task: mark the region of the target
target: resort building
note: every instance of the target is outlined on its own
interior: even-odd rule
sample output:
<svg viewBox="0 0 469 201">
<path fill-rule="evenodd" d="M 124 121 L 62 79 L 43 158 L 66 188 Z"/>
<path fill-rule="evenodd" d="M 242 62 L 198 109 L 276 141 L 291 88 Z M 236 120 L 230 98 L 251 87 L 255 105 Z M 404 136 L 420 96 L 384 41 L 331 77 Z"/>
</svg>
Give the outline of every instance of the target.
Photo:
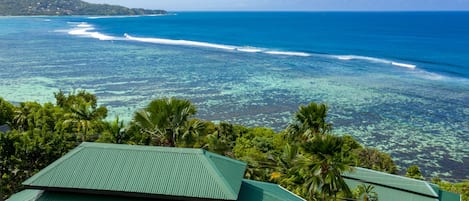
<svg viewBox="0 0 469 201">
<path fill-rule="evenodd" d="M 93 143 L 83 143 L 23 183 L 26 189 L 10 197 L 7 201 L 78 201 L 83 200 L 106 201 L 172 201 L 176 200 L 187 201 L 303 201 L 304 200 L 278 185 L 274 184 L 243 179 L 246 167 L 245 163 L 200 149 L 128 145 Z"/>
<path fill-rule="evenodd" d="M 78 201 L 83 200 L 106 201 L 239 201 L 306 201 L 278 185 L 269 183 L 243 179 L 246 168 L 246 163 L 200 149 L 110 144 L 96 143 L 83 143 L 23 183 L 26 189 L 10 197 L 7 201 Z M 343 175 L 351 188 L 363 183 L 373 185 L 380 201 L 461 201 L 459 195 L 441 190 L 437 186 L 427 182 L 355 167 L 355 171 Z"/>
</svg>

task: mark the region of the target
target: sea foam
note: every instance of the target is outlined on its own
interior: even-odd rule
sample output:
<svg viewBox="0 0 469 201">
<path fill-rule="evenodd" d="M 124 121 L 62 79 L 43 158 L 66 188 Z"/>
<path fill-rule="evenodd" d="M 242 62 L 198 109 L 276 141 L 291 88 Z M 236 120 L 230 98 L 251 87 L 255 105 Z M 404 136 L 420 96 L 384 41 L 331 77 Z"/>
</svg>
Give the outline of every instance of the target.
<svg viewBox="0 0 469 201">
<path fill-rule="evenodd" d="M 301 52 L 297 52 L 281 51 L 265 51 L 267 52 L 263 52 L 267 54 L 278 55 L 295 56 L 300 56 L 307 57 L 312 55 L 310 54 Z"/>
<path fill-rule="evenodd" d="M 192 41 L 186 40 L 175 40 L 171 39 L 155 38 L 150 38 L 134 37 L 127 34 L 124 34 L 125 38 L 129 40 L 143 42 L 168 45 L 190 46 L 202 47 L 229 50 L 236 50 L 236 47 L 234 46 L 225 45 L 209 43 L 205 42 Z"/>
<path fill-rule="evenodd" d="M 69 23 L 71 24 L 75 24 L 75 28 L 72 29 L 68 31 L 68 34 L 72 35 L 76 35 L 78 36 L 95 38 L 101 40 L 116 40 L 119 38 L 103 34 L 99 32 L 94 32 L 95 28 L 90 24 L 83 22 L 81 23 Z"/>
<path fill-rule="evenodd" d="M 371 62 L 379 63 L 388 64 L 395 66 L 407 68 L 411 69 L 415 69 L 417 65 L 405 63 L 384 59 L 371 57 L 354 55 L 332 55 L 332 57 L 341 60 L 363 60 Z"/>
<path fill-rule="evenodd" d="M 178 40 L 158 38 L 151 38 L 135 37 L 130 35 L 126 33 L 124 35 L 126 39 L 133 41 L 152 43 L 159 44 L 169 45 L 190 46 L 220 49 L 224 50 L 244 52 L 251 53 L 262 53 L 274 55 L 297 56 L 312 56 L 307 53 L 300 52 L 280 51 L 266 50 L 262 48 L 242 46 L 237 46 L 220 44 L 204 42 L 185 40 Z"/>
<path fill-rule="evenodd" d="M 140 17 L 140 15 L 130 15 L 128 16 L 96 16 L 86 17 L 89 19 L 99 19 L 114 18 L 133 18 Z"/>
<path fill-rule="evenodd" d="M 124 36 L 126 40 L 148 43 L 168 45 L 187 46 L 218 49 L 230 51 L 234 51 L 250 53 L 261 53 L 273 55 L 294 56 L 306 57 L 315 56 L 325 56 L 322 54 L 312 54 L 303 52 L 271 50 L 254 47 L 244 46 L 237 46 L 220 44 L 205 42 L 186 40 L 179 40 L 160 38 L 136 37 L 125 33 Z M 99 32 L 94 32 L 95 29 L 93 25 L 84 22 L 78 23 L 74 23 L 70 22 L 70 24 L 74 24 L 75 28 L 67 32 L 72 35 L 76 35 L 86 37 L 90 37 L 95 38 L 101 40 L 122 40 L 123 38 L 116 37 L 103 34 Z M 327 57 L 330 57 L 345 61 L 350 60 L 362 60 L 377 63 L 381 63 L 411 69 L 415 69 L 416 65 L 378 58 L 364 56 L 354 55 L 327 55 Z"/>
<path fill-rule="evenodd" d="M 417 68 L 416 67 L 416 65 L 403 63 L 395 62 L 391 62 L 391 65 L 402 67 L 413 69 Z"/>
</svg>

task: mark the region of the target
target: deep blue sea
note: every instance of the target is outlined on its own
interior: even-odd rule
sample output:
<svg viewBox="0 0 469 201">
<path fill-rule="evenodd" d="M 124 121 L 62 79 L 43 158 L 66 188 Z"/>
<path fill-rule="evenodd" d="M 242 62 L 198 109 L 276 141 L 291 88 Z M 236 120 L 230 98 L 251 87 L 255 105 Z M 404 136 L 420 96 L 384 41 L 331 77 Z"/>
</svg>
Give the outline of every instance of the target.
<svg viewBox="0 0 469 201">
<path fill-rule="evenodd" d="M 251 126 L 267 126 L 279 131 L 285 128 L 299 105 L 313 101 L 329 104 L 329 121 L 333 123 L 336 135 L 350 134 L 367 146 L 374 147 L 391 154 L 402 170 L 413 164 L 420 166 L 427 177 L 437 176 L 447 179 L 469 179 L 469 22 L 469 12 L 179 12 L 161 16 L 111 17 L 0 17 L 0 96 L 12 102 L 33 101 L 45 102 L 54 100 L 53 93 L 61 89 L 67 91 L 85 89 L 98 95 L 99 103 L 108 107 L 111 120 L 117 115 L 129 122 L 135 110 L 143 107 L 154 98 L 175 97 L 190 99 L 198 108 L 198 117 L 206 120 L 223 121 Z"/>
</svg>

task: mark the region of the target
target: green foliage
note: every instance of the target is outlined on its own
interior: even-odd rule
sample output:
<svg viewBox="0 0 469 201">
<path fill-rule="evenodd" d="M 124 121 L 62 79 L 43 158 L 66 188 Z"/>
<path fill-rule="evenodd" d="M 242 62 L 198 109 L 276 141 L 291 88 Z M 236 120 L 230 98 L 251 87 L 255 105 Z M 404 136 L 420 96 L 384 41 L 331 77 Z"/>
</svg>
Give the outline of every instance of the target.
<svg viewBox="0 0 469 201">
<path fill-rule="evenodd" d="M 7 196 L 21 189 L 21 182 L 30 177 L 38 171 L 59 158 L 77 145 L 82 141 L 87 139 L 82 137 L 92 133 L 95 135 L 102 132 L 103 119 L 108 111 L 104 107 L 96 107 L 96 96 L 83 91 L 75 95 L 71 94 L 67 96 L 60 92 L 55 95 L 61 99 L 57 102 L 62 105 L 55 105 L 51 103 L 46 103 L 42 105 L 36 102 L 24 102 L 12 108 L 12 114 L 10 125 L 13 130 L 5 133 L 0 133 L 0 174 L 2 178 L 1 191 Z"/>
<path fill-rule="evenodd" d="M 372 190 L 374 190 L 374 186 L 365 184 L 361 184 L 357 186 L 357 188 L 353 191 L 355 198 L 356 198 L 361 201 L 378 201 L 378 195 L 377 193 Z"/>
<path fill-rule="evenodd" d="M 413 165 L 409 167 L 406 172 L 405 176 L 410 178 L 423 180 L 424 179 L 419 167 L 417 165 Z"/>
<path fill-rule="evenodd" d="M 321 196 L 322 200 L 328 200 L 333 199 L 335 200 L 337 193 L 342 192 L 349 196 L 351 192 L 341 175 L 345 172 L 352 170 L 351 163 L 344 155 L 343 149 L 344 141 L 341 137 L 339 137 L 327 134 L 328 135 L 317 135 L 302 145 L 302 147 L 305 152 L 304 156 L 300 158 L 299 167 L 308 170 L 306 175 L 308 179 L 304 182 L 305 191 L 308 197 L 312 197 L 315 192 L 319 191 Z"/>
<path fill-rule="evenodd" d="M 95 95 L 84 91 L 79 91 L 77 94 L 71 93 L 66 96 L 62 91 L 58 91 L 60 92 L 54 94 L 56 98 L 57 106 L 65 111 L 63 123 L 61 126 L 65 129 L 71 130 L 76 134 L 77 140 L 84 141 L 94 141 L 98 138 L 100 133 L 104 130 L 104 125 L 103 121 L 107 115 L 107 108 L 103 106 L 97 107 L 97 99 Z"/>
<path fill-rule="evenodd" d="M 174 147 L 181 143 L 181 141 L 188 140 L 187 135 L 184 135 L 189 127 L 188 123 L 191 117 L 196 114 L 196 108 L 189 102 L 191 101 L 172 98 L 166 98 L 162 99 L 158 99 L 151 102 L 149 104 L 145 109 L 137 111 L 134 116 L 133 123 L 140 131 L 141 135 L 151 139 L 150 145 L 170 146 Z"/>
<path fill-rule="evenodd" d="M 130 9 L 125 7 L 112 5 L 88 3 L 80 0 L 0 0 L 0 15 L 70 15 L 134 15 L 157 14 L 164 14 L 167 12 L 163 10 Z"/>
<path fill-rule="evenodd" d="M 267 181 L 271 179 L 271 175 L 275 170 L 277 166 L 275 161 L 274 156 L 279 155 L 280 150 L 276 150 L 279 146 L 275 143 L 279 141 L 274 139 L 283 137 L 275 133 L 272 129 L 264 128 L 252 128 L 248 129 L 246 133 L 236 139 L 236 144 L 233 149 L 234 156 L 238 159 L 244 161 L 248 163 L 248 167 L 246 173 L 246 178 L 250 179 Z"/>
<path fill-rule="evenodd" d="M 324 104 L 317 104 L 312 102 L 306 106 L 302 105 L 300 106 L 298 111 L 294 114 L 294 122 L 287 127 L 287 131 L 291 139 L 307 140 L 317 134 L 324 134 L 332 130 L 332 125 L 326 122 L 327 113 L 328 107 Z"/>
<path fill-rule="evenodd" d="M 124 122 L 119 120 L 119 117 L 117 116 L 114 121 L 110 122 L 105 122 L 104 126 L 104 130 L 100 136 L 96 141 L 97 142 L 106 143 L 123 144 L 130 141 L 130 137 L 128 133 L 125 129 Z"/>
<path fill-rule="evenodd" d="M 10 103 L 6 101 L 2 98 L 0 96 L 0 126 L 8 123 L 12 121 L 13 116 L 13 112 L 14 106 Z"/>
<path fill-rule="evenodd" d="M 201 148 L 230 157 L 247 162 L 246 178 L 277 183 L 308 200 L 335 200 L 341 198 L 352 199 L 353 196 L 341 176 L 344 172 L 352 170 L 350 165 L 354 165 L 392 173 L 395 173 L 397 168 L 389 155 L 372 148 L 364 147 L 349 135 L 341 137 L 330 134 L 331 124 L 326 122 L 327 105 L 312 103 L 306 106 L 301 106 L 295 115 L 293 123 L 284 131 L 276 132 L 271 129 L 262 127 L 250 128 L 225 122 L 216 123 L 193 118 L 197 111 L 190 101 L 172 98 L 157 99 L 150 102 L 147 107 L 134 113 L 133 121 L 127 125 L 117 117 L 112 121 L 106 122 L 107 108 L 98 105 L 96 96 L 85 91 L 66 94 L 60 91 L 55 94 L 56 104 L 49 103 L 23 102 L 16 106 L 0 98 L 0 122 L 8 122 L 13 130 L 5 133 L 0 133 L 0 170 L 1 182 L 0 189 L 4 198 L 22 189 L 21 182 L 57 159 L 83 141 L 96 141 L 100 142 Z M 468 182 L 453 185 L 439 181 L 439 185 L 450 191 L 463 193 L 463 201 L 466 197 Z M 373 200 L 372 187 L 364 186 L 355 191 L 355 198 Z M 417 170 L 410 168 L 409 175 L 422 177 L 417 166 Z"/>
<path fill-rule="evenodd" d="M 231 157 L 233 157 L 233 150 L 235 146 L 237 138 L 247 132 L 248 132 L 248 128 L 242 127 L 244 126 L 234 125 L 226 122 L 222 122 L 217 125 L 211 124 L 209 131 L 207 129 L 206 144 L 202 147 L 212 152 L 220 154 Z"/>
<path fill-rule="evenodd" d="M 371 148 L 366 147 L 366 148 L 357 149 L 353 151 L 356 166 L 362 167 L 379 171 L 395 174 L 397 173 L 397 167 L 389 154 L 381 152 L 377 149 Z"/>
</svg>

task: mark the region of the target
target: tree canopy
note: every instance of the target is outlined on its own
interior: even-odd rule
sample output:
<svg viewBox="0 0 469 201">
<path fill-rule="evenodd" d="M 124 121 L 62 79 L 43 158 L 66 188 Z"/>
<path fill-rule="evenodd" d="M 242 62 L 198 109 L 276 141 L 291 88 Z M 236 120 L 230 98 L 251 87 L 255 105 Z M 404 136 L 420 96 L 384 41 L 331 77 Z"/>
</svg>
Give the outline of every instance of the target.
<svg viewBox="0 0 469 201">
<path fill-rule="evenodd" d="M 0 0 L 0 15 L 8 16 L 29 15 L 137 15 L 160 14 L 164 14 L 167 12 L 163 10 L 132 9 L 121 6 L 102 4 L 95 4 L 89 3 L 79 0 Z"/>
<path fill-rule="evenodd" d="M 308 200 L 334 200 L 342 198 L 353 199 L 358 198 L 372 200 L 376 197 L 370 186 L 362 186 L 362 189 L 349 189 L 340 174 L 353 170 L 353 165 L 396 174 L 397 168 L 390 155 L 373 148 L 363 146 L 349 135 L 336 135 L 331 133 L 332 125 L 327 122 L 327 105 L 312 103 L 300 107 L 294 115 L 292 123 L 283 131 L 277 132 L 269 128 L 259 127 L 247 127 L 226 122 L 215 123 L 195 118 L 197 109 L 190 101 L 176 98 L 163 98 L 150 101 L 146 107 L 135 112 L 133 120 L 126 125 L 117 116 L 112 120 L 107 120 L 107 110 L 105 106 L 99 106 L 96 95 L 83 91 L 68 93 L 60 91 L 54 94 L 56 99 L 55 103 L 24 102 L 17 104 L 12 104 L 0 97 L 0 125 L 7 124 L 12 130 L 0 133 L 0 157 L 1 195 L 5 198 L 22 189 L 21 183 L 84 141 L 92 141 L 112 143 L 201 148 L 246 162 L 248 166 L 245 174 L 246 178 L 277 183 Z M 458 189 L 459 186 L 446 186 L 450 189 Z M 416 171 L 411 171 L 413 176 Z"/>
</svg>

